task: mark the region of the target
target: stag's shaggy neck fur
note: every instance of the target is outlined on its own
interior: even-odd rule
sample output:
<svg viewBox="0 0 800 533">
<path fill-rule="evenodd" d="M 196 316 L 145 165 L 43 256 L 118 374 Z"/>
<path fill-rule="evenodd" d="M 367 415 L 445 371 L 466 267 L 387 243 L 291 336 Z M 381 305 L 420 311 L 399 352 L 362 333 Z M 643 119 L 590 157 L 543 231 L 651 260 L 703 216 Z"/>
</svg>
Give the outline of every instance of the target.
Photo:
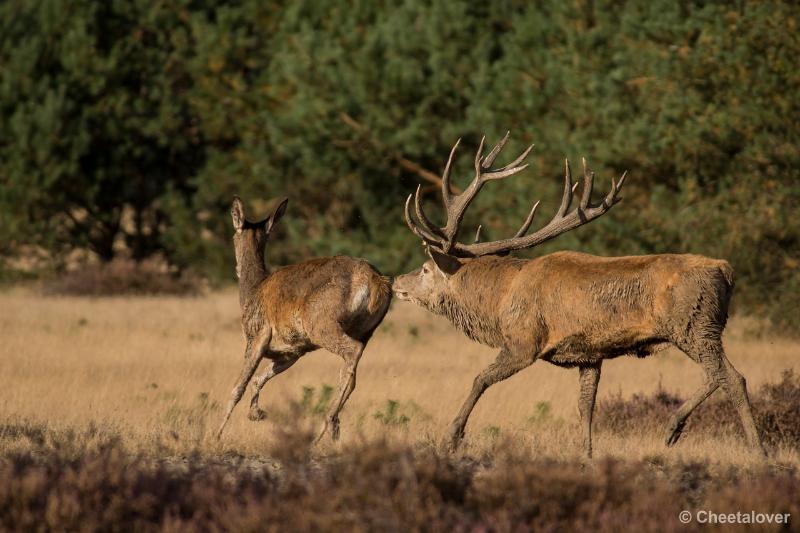
<svg viewBox="0 0 800 533">
<path fill-rule="evenodd" d="M 456 327 L 474 341 L 493 347 L 500 347 L 504 344 L 500 310 L 509 300 L 509 283 L 524 264 L 523 260 L 490 256 L 468 261 L 452 276 L 438 301 L 432 302 L 427 306 L 430 311 L 446 317 Z"/>
</svg>

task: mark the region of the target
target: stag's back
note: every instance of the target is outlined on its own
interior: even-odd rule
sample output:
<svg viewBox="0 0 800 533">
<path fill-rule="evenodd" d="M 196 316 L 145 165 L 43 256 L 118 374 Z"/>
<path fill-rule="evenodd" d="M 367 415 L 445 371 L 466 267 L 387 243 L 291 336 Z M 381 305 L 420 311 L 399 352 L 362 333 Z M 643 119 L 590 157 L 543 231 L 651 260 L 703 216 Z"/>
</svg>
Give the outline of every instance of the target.
<svg viewBox="0 0 800 533">
<path fill-rule="evenodd" d="M 647 351 L 650 347 L 700 334 L 718 338 L 725 324 L 732 285 L 732 270 L 727 262 L 694 255 L 660 255 L 606 258 L 575 252 L 559 252 L 531 260 L 488 256 L 469 261 L 451 278 L 452 288 L 444 302 L 442 313 L 474 340 L 492 346 L 502 346 L 509 343 L 532 346 L 543 352 L 630 352 L 632 346 Z"/>
</svg>

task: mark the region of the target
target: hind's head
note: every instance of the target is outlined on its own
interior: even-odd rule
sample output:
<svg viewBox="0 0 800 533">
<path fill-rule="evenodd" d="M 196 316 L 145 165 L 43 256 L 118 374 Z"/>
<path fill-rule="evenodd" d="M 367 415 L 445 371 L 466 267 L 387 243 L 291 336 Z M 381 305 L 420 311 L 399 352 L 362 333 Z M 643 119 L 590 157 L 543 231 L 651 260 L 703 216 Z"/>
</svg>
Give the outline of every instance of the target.
<svg viewBox="0 0 800 533">
<path fill-rule="evenodd" d="M 231 210 L 232 221 L 235 232 L 233 239 L 236 259 L 236 274 L 240 280 L 249 268 L 264 270 L 264 253 L 266 244 L 275 225 L 285 212 L 289 199 L 282 199 L 272 213 L 264 219 L 257 222 L 250 221 L 246 217 L 243 203 L 239 197 L 235 196 L 232 203 Z"/>
</svg>

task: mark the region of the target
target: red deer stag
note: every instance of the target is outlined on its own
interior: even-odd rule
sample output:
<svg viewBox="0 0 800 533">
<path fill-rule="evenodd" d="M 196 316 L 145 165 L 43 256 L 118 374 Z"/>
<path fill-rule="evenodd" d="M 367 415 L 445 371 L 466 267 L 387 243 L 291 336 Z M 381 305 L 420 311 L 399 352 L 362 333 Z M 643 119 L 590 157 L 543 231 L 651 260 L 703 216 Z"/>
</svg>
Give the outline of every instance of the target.
<svg viewBox="0 0 800 533">
<path fill-rule="evenodd" d="M 321 347 L 342 357 L 345 364 L 340 374 L 339 385 L 317 440 L 329 429 L 333 441 L 339 437 L 339 413 L 355 387 L 357 365 L 368 341 L 386 313 L 391 299 L 390 281 L 366 261 L 342 256 L 318 258 L 280 268 L 268 274 L 264 259 L 265 247 L 275 223 L 284 215 L 288 200 L 284 199 L 270 216 L 258 223 L 246 220 L 243 203 L 235 196 L 231 212 L 235 231 L 234 239 L 242 327 L 246 340 L 243 369 L 234 387 L 221 425 L 217 433 L 219 437 L 262 359 L 269 360 L 269 369 L 253 382 L 254 391 L 248 416 L 255 421 L 265 416 L 258 406 L 259 392 L 268 380 L 291 367 L 302 355 Z"/>
<path fill-rule="evenodd" d="M 450 169 L 458 143 L 453 148 L 442 176 L 442 197 L 447 216 L 446 226 L 437 228 L 423 212 L 419 189 L 406 200 L 405 219 L 412 232 L 423 240 L 430 258 L 420 269 L 398 277 L 392 286 L 396 296 L 444 316 L 473 340 L 500 350 L 495 361 L 476 377 L 470 393 L 451 426 L 447 445 L 453 450 L 462 440 L 469 415 L 485 389 L 541 359 L 562 367 L 579 368 L 579 410 L 586 455 L 592 457 L 591 425 L 602 361 L 624 355 L 646 357 L 665 345 L 674 345 L 703 367 L 706 381 L 671 417 L 666 436 L 666 445 L 675 445 L 691 412 L 720 386 L 726 391 L 739 415 L 750 447 L 763 451 L 746 390 L 745 381 L 725 356 L 721 339 L 733 286 L 731 266 L 726 262 L 697 255 L 652 255 L 633 257 L 599 257 L 577 252 L 559 252 L 528 260 L 505 256 L 512 251 L 533 247 L 598 218 L 619 201 L 625 175 L 611 183 L 611 191 L 598 203 L 592 203 L 593 173 L 584 166 L 583 186 L 577 208 L 570 210 L 577 183 L 573 185 L 570 168 L 566 161 L 563 195 L 557 213 L 541 230 L 527 234 L 540 202 L 535 204 L 515 237 L 492 242 L 459 243 L 457 237 L 465 211 L 485 183 L 514 175 L 528 167 L 523 163 L 532 146 L 510 164 L 492 171 L 491 166 L 508 139 L 508 134 L 483 158 L 483 139 L 474 160 L 475 178 L 462 194 L 452 195 L 449 184 Z M 412 199 L 417 220 L 412 218 Z"/>
</svg>

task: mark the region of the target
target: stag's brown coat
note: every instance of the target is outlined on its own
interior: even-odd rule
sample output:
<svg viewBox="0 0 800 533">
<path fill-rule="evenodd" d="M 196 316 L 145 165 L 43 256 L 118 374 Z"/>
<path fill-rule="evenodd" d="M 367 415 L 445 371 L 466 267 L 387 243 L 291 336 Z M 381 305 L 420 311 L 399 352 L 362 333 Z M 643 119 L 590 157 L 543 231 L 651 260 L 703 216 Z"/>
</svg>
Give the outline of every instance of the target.
<svg viewBox="0 0 800 533">
<path fill-rule="evenodd" d="M 431 259 L 418 270 L 396 278 L 393 287 L 396 297 L 409 300 L 445 317 L 474 341 L 501 349 L 495 361 L 476 377 L 469 395 L 451 426 L 448 445 L 455 448 L 462 439 L 469 415 L 483 392 L 491 385 L 509 377 L 540 359 L 564 367 L 579 367 L 579 407 L 587 456 L 592 454 L 591 424 L 602 361 L 624 355 L 645 357 L 671 344 L 702 365 L 707 381 L 675 412 L 668 425 L 666 441 L 669 446 L 677 442 L 689 414 L 721 385 L 725 389 L 739 413 L 749 443 L 763 452 L 751 410 L 744 379 L 726 358 L 721 339 L 733 286 L 733 272 L 728 262 L 695 255 L 658 255 L 604 258 L 576 252 L 560 252 L 529 260 L 492 255 L 535 245 L 602 215 L 618 201 L 621 179 L 599 205 L 591 205 L 592 175 L 587 169 L 580 206 L 569 213 L 574 188 L 567 165 L 561 208 L 548 225 L 531 235 L 525 235 L 535 213 L 536 205 L 515 238 L 486 243 L 462 244 L 454 241 L 463 212 L 486 181 L 520 172 L 522 157 L 499 171 L 484 173 L 504 144 L 507 137 L 484 159 L 480 150 L 475 163 L 476 177 L 463 194 L 453 198 L 448 189 L 447 177 L 450 161 L 443 177 L 443 194 L 449 222 L 443 229 L 432 226 L 421 208 L 418 192 L 416 200 L 417 224 L 411 220 L 410 197 L 406 204 L 406 219 L 413 232 L 426 242 Z"/>
<path fill-rule="evenodd" d="M 240 290 L 239 300 L 242 312 L 242 328 L 246 339 L 245 362 L 231 395 L 218 435 L 222 432 L 231 414 L 262 359 L 267 359 L 270 365 L 266 372 L 254 381 L 249 417 L 257 421 L 265 416 L 258 406 L 259 393 L 268 380 L 289 368 L 305 353 L 322 348 L 341 356 L 345 364 L 340 375 L 339 386 L 319 437 L 329 428 L 334 439 L 338 437 L 339 413 L 355 387 L 357 365 L 367 343 L 387 312 L 391 298 L 390 281 L 364 260 L 341 256 L 319 258 L 280 268 L 268 275 L 264 260 L 264 249 L 274 224 L 284 213 L 287 201 L 282 202 L 270 217 L 256 224 L 245 219 L 243 204 L 236 197 L 231 210 L 235 232 L 234 242 Z"/>
</svg>

